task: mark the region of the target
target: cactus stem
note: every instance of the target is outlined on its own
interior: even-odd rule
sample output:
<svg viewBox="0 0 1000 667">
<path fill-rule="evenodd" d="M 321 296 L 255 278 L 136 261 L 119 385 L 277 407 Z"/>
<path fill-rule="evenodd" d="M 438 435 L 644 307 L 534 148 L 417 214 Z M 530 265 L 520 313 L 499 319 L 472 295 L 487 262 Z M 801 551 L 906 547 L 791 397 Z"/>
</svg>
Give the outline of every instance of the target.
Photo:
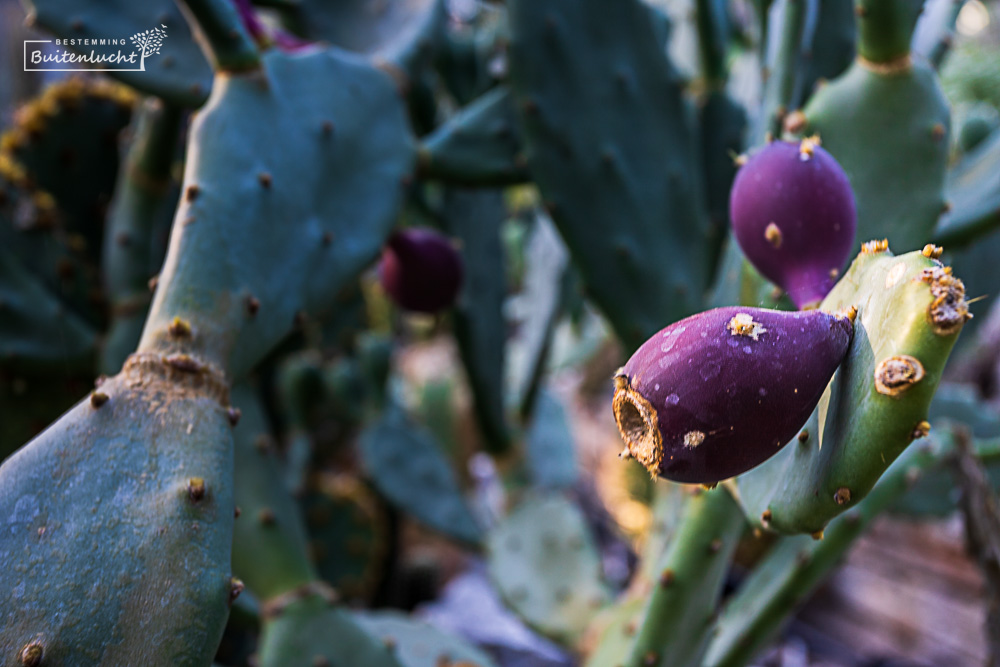
<svg viewBox="0 0 1000 667">
<path fill-rule="evenodd" d="M 889 396 L 898 396 L 923 378 L 925 373 L 923 366 L 919 360 L 909 355 L 896 355 L 882 360 L 876 367 L 874 375 L 876 388 L 879 393 Z"/>
<path fill-rule="evenodd" d="M 109 397 L 106 393 L 95 391 L 91 393 L 90 399 L 91 405 L 94 409 L 99 408 L 105 404 L 109 399 Z"/>
<path fill-rule="evenodd" d="M 42 664 L 42 660 L 44 655 L 44 647 L 39 640 L 35 640 L 25 645 L 18 654 L 19 662 L 26 667 L 38 667 Z"/>
<path fill-rule="evenodd" d="M 627 376 L 620 372 L 615 377 L 616 390 L 613 399 L 613 410 L 619 430 L 630 454 L 641 463 L 653 474 L 657 474 L 663 455 L 662 436 L 660 432 L 657 412 L 650 402 L 630 388 Z"/>
</svg>

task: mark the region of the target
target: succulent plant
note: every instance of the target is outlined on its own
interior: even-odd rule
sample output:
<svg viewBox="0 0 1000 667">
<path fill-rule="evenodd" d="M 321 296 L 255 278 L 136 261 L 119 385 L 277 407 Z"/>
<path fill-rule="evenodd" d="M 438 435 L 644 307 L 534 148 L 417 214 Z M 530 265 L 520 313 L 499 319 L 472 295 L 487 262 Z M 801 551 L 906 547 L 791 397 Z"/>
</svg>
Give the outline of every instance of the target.
<svg viewBox="0 0 1000 667">
<path fill-rule="evenodd" d="M 956 112 L 957 142 L 936 68 L 948 57 L 960 1 L 920 16 L 921 0 L 754 1 L 755 16 L 735 16 L 727 1 L 695 0 L 693 16 L 667 16 L 645 0 L 508 0 L 502 3 L 232 0 L 27 0 L 37 27 L 71 43 L 100 30 L 123 36 L 162 26 L 165 51 L 143 69 L 59 82 L 25 105 L 0 140 L 0 599 L 0 665 L 234 665 L 343 667 L 486 667 L 504 662 L 510 637 L 545 655 L 573 653 L 591 667 L 737 667 L 749 664 L 878 514 L 891 509 L 921 516 L 950 511 L 953 483 L 944 471 L 962 442 L 994 473 L 999 459 L 996 326 L 984 326 L 957 370 L 946 365 L 977 295 L 996 293 L 998 112 L 993 106 Z M 598 395 L 608 426 L 607 399 L 625 445 L 616 495 L 603 493 L 605 469 L 577 446 L 597 436 L 569 384 Z M 435 580 L 470 565 L 482 590 L 466 609 L 458 576 L 426 619 L 443 624 L 448 606 L 462 607 L 450 628 L 432 627 L 400 611 L 354 613 L 345 601 L 409 608 L 441 592 Z M 748 533 L 766 534 L 772 546 L 739 582 L 726 575 Z M 653 514 L 636 570 L 599 500 L 635 535 Z M 413 390 L 426 366 L 449 375 L 429 390 Z M 477 614 L 503 604 L 505 634 Z M 968 384 L 934 394 L 947 374 Z M 440 317 L 395 317 L 392 301 L 401 309 Z"/>
</svg>

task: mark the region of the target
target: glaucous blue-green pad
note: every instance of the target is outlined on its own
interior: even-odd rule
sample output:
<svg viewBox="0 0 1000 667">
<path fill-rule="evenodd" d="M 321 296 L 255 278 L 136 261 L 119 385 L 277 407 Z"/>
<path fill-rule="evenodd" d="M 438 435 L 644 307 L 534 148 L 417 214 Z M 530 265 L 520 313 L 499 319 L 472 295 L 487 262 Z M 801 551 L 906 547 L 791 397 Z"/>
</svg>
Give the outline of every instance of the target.
<svg viewBox="0 0 1000 667">
<path fill-rule="evenodd" d="M 575 442 L 565 410 L 560 400 L 547 390 L 541 389 L 537 395 L 531 423 L 525 435 L 525 454 L 528 467 L 534 485 L 545 488 L 570 488 L 577 482 L 580 474 L 578 466 Z"/>
<path fill-rule="evenodd" d="M 37 26 L 62 39 L 101 38 L 108 39 L 115 38 L 128 40 L 135 34 L 155 28 L 166 31 L 159 54 L 147 56 L 144 62 L 145 71 L 108 71 L 109 75 L 144 93 L 156 96 L 178 105 L 196 108 L 204 102 L 212 86 L 212 69 L 195 40 L 176 3 L 171 0 L 154 0 L 133 3 L 129 0 L 89 0 L 72 2 L 67 0 L 24 0 Z M 133 50 L 132 42 L 120 46 L 121 52 L 127 57 Z M 109 47 L 96 47 L 98 54 L 114 53 Z M 139 68 L 139 62 L 122 64 L 119 68 Z M 80 46 L 78 52 L 89 53 L 92 47 Z"/>
<path fill-rule="evenodd" d="M 358 438 L 363 467 L 380 493 L 401 511 L 408 513 L 427 526 L 467 543 L 477 543 L 481 537 L 481 531 L 463 495 L 454 471 L 430 433 L 409 421 L 398 406 L 388 406 L 379 420 L 370 425 Z"/>
<path fill-rule="evenodd" d="M 503 309 L 507 288 L 501 228 L 506 212 L 500 192 L 451 189 L 445 193 L 444 219 L 447 230 L 460 241 L 464 268 L 463 283 L 454 312 L 454 334 L 472 393 L 477 421 L 487 449 L 494 453 L 503 453 L 510 443 L 504 408 L 505 319 Z"/>
<path fill-rule="evenodd" d="M 521 151 L 520 129 L 509 89 L 499 86 L 484 94 L 459 111 L 425 138 L 419 157 L 419 169 L 422 177 L 438 180 L 455 185 L 480 186 L 499 186 L 522 183 L 530 180 Z"/>
<path fill-rule="evenodd" d="M 357 613 L 354 619 L 370 633 L 392 646 L 397 658 L 403 667 L 441 667 L 445 665 L 472 667 L 492 667 L 496 664 L 490 656 L 458 637 L 444 632 L 425 622 L 414 619 L 397 611 Z"/>
<path fill-rule="evenodd" d="M 62 301 L 29 271 L 19 259 L 0 246 L 0 367 L 60 370 L 64 372 L 89 368 L 94 358 L 97 346 L 97 333 L 88 323 L 66 308 Z"/>
<path fill-rule="evenodd" d="M 317 664 L 332 667 L 402 667 L 390 647 L 361 628 L 347 611 L 332 605 L 320 595 L 312 595 L 291 602 L 275 616 L 265 621 L 258 646 L 258 664 L 262 667 L 309 667 Z"/>
<path fill-rule="evenodd" d="M 858 60 L 842 75 L 819 90 L 805 108 L 805 134 L 819 134 L 823 145 L 845 169 L 855 194 L 858 215 L 856 248 L 867 240 L 888 238 L 891 246 L 905 252 L 918 249 L 932 238 L 935 226 L 945 206 L 944 191 L 949 148 L 950 111 L 934 70 L 918 60 L 887 72 Z"/>
<path fill-rule="evenodd" d="M 384 57 L 394 60 L 393 56 L 406 45 L 416 41 L 422 34 L 444 29 L 448 17 L 444 3 L 439 0 L 409 0 L 385 3 L 378 0 L 304 0 L 290 4 L 288 15 L 296 30 L 310 39 L 327 41 L 339 47 L 353 52 Z"/>
<path fill-rule="evenodd" d="M 189 348 L 221 360 L 233 378 L 241 376 L 289 332 L 300 312 L 317 317 L 333 307 L 338 292 L 374 260 L 392 226 L 403 198 L 402 182 L 411 170 L 414 150 L 403 103 L 391 78 L 361 58 L 332 48 L 293 54 L 272 51 L 262 57 L 262 70 L 240 74 L 218 74 L 211 98 L 192 124 L 184 181 L 185 193 L 176 215 L 169 250 L 140 347 L 170 346 L 165 329 L 176 315 L 189 321 L 194 331 Z"/>
<path fill-rule="evenodd" d="M 964 298 L 964 286 L 940 262 L 918 251 L 896 257 L 882 244 L 875 242 L 867 244 L 844 276 L 819 306 L 825 312 L 839 312 L 854 305 L 857 309 L 853 338 L 847 355 L 800 435 L 765 463 L 737 478 L 740 497 L 751 521 L 783 533 L 818 533 L 833 518 L 862 500 L 889 465 L 916 439 L 927 435 L 930 425 L 927 420 L 929 406 L 946 362 L 968 313 Z M 931 247 L 926 252 L 933 256 L 939 252 Z"/>
<path fill-rule="evenodd" d="M 232 437 L 226 411 L 224 386 L 209 372 L 186 372 L 168 365 L 157 355 L 136 355 L 122 371 L 0 466 L 0 608 L 0 665 L 19 666 L 17 654 L 33 640 L 42 643 L 44 665 L 107 665 L 196 666 L 210 662 L 225 626 L 232 587 L 230 561 L 233 524 Z"/>
<path fill-rule="evenodd" d="M 650 9 L 639 0 L 586 0 L 572 4 L 557 0 L 515 0 L 508 3 L 510 26 L 510 86 L 523 124 L 528 167 L 586 283 L 588 293 L 607 316 L 629 350 L 666 324 L 690 314 L 700 305 L 707 280 L 707 222 L 692 113 L 683 99 L 681 78 L 664 55 L 663 42 Z"/>
<path fill-rule="evenodd" d="M 490 575 L 508 606 L 530 625 L 546 635 L 571 646 L 580 636 L 599 609 L 609 599 L 608 591 L 602 580 L 600 557 L 581 510 L 559 493 L 536 493 L 529 496 L 488 535 L 488 566 Z"/>
</svg>

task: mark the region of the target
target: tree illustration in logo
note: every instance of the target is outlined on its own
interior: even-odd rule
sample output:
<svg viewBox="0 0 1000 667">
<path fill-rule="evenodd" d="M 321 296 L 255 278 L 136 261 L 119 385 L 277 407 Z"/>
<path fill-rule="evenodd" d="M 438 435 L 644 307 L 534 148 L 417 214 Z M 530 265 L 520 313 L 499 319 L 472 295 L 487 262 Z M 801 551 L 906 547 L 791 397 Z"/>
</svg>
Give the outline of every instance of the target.
<svg viewBox="0 0 1000 667">
<path fill-rule="evenodd" d="M 130 38 L 135 47 L 140 53 L 140 70 L 145 71 L 144 59 L 148 56 L 159 54 L 164 39 L 167 35 L 165 25 L 161 24 L 161 27 L 157 27 L 135 34 Z"/>
</svg>

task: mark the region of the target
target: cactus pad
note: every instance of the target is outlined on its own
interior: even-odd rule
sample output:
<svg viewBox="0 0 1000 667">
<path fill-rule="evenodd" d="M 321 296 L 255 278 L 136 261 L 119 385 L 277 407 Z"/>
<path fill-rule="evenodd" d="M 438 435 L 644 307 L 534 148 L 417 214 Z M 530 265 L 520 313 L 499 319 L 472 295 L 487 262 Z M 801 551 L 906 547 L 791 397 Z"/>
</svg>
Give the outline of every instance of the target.
<svg viewBox="0 0 1000 667">
<path fill-rule="evenodd" d="M 589 0 L 571 7 L 557 0 L 520 0 L 508 3 L 511 34 L 509 81 L 522 122 L 530 171 L 585 280 L 588 292 L 628 347 L 634 347 L 667 323 L 694 312 L 707 282 L 705 237 L 708 227 L 696 154 L 697 133 L 682 96 L 680 77 L 664 56 L 662 38 L 653 23 L 651 10 L 639 0 L 617 2 L 612 12 L 603 0 Z"/>
<path fill-rule="evenodd" d="M 560 495 L 539 495 L 530 495 L 497 527 L 488 535 L 488 565 L 491 576 L 507 604 L 529 624 L 544 634 L 564 643 L 571 644 L 582 634 L 593 617 L 608 598 L 608 591 L 601 579 L 601 565 L 600 558 L 583 516 L 576 506 Z"/>
<path fill-rule="evenodd" d="M 963 284 L 933 257 L 941 252 L 933 247 L 894 257 L 884 242 L 869 242 L 848 271 L 819 308 L 834 312 L 853 306 L 858 309 L 854 336 L 847 356 L 803 430 L 780 454 L 738 479 L 740 495 L 751 520 L 780 532 L 820 533 L 828 521 L 864 498 L 883 472 L 913 440 L 927 435 L 929 406 L 947 358 L 967 315 Z"/>
<path fill-rule="evenodd" d="M 448 664 L 457 667 L 496 667 L 493 659 L 483 652 L 459 638 L 444 632 L 425 622 L 418 621 L 398 612 L 386 611 L 355 614 L 355 620 L 372 635 L 381 639 L 387 646 L 391 646 L 402 667 L 441 667 Z"/>
<path fill-rule="evenodd" d="M 379 420 L 370 426 L 360 435 L 359 442 L 363 466 L 378 491 L 399 509 L 412 515 L 427 526 L 464 542 L 475 543 L 480 540 L 480 529 L 460 489 L 454 472 L 438 445 L 430 434 L 410 423 L 399 408 L 390 405 Z"/>
</svg>

